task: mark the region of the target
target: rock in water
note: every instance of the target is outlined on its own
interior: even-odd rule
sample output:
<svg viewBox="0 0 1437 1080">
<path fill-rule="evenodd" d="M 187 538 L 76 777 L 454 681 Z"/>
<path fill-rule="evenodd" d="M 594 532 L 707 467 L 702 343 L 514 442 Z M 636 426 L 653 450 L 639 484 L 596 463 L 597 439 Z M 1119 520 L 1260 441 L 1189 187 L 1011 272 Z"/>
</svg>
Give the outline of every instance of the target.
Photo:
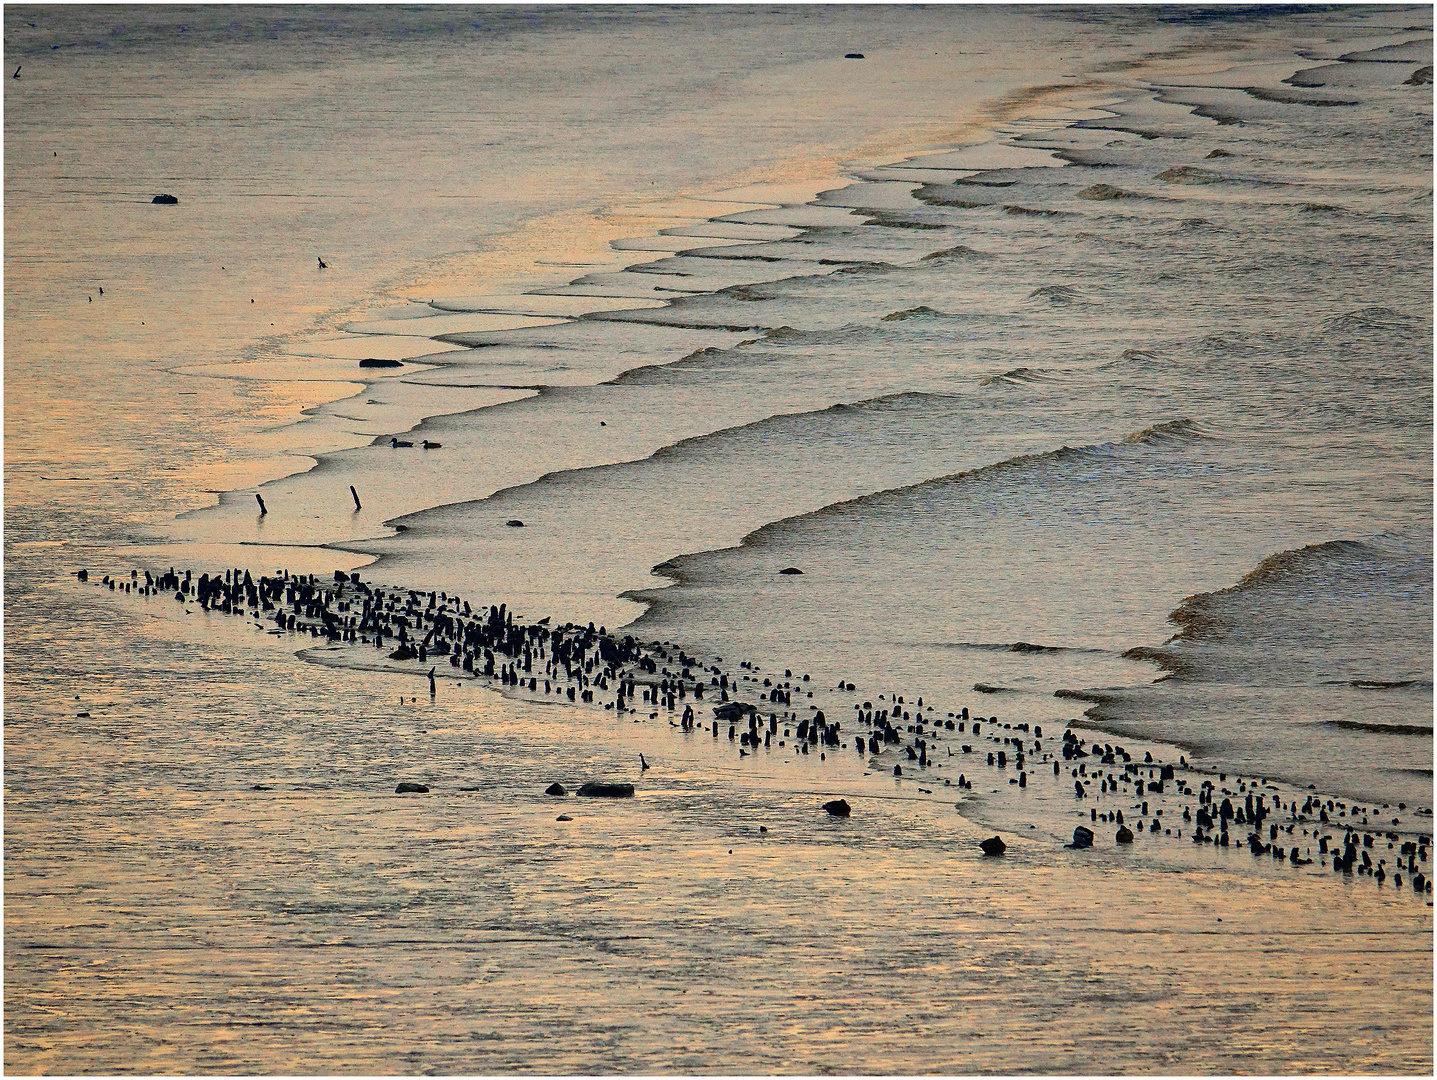
<svg viewBox="0 0 1437 1080">
<path fill-rule="evenodd" d="M 506 521 L 505 525 L 509 527 L 520 528 L 525 527 L 524 522 L 518 519 L 511 519 Z"/>
<path fill-rule="evenodd" d="M 1116 835 L 1116 842 L 1119 844 L 1131 844 L 1134 839 L 1134 833 L 1124 825 L 1119 828 Z"/>
<path fill-rule="evenodd" d="M 628 798 L 633 797 L 635 793 L 634 785 L 626 783 L 614 783 L 588 782 L 581 786 L 576 795 L 583 797 Z"/>
<path fill-rule="evenodd" d="M 788 567 L 783 569 L 779 573 L 782 575 L 801 575 L 805 572 L 795 567 Z"/>
<path fill-rule="evenodd" d="M 395 794 L 410 793 L 429 793 L 429 789 L 426 785 L 408 782 L 400 782 L 395 789 Z"/>
<path fill-rule="evenodd" d="M 407 645 L 401 645 L 399 648 L 389 654 L 389 659 L 402 661 L 412 659 L 416 657 L 417 653 Z"/>
<path fill-rule="evenodd" d="M 555 782 L 545 789 L 544 795 L 552 796 L 567 796 L 567 789 L 561 783 Z"/>
<path fill-rule="evenodd" d="M 404 366 L 402 362 L 398 360 L 381 358 L 366 358 L 359 361 L 360 368 L 396 368 Z"/>
<path fill-rule="evenodd" d="M 1074 849 L 1087 848 L 1093 846 L 1094 834 L 1090 829 L 1083 826 L 1077 826 L 1074 831 L 1072 843 L 1064 846 Z"/>
<path fill-rule="evenodd" d="M 167 194 L 158 194 L 152 198 L 152 204 L 169 205 L 177 205 L 179 201 L 177 197 Z"/>
<path fill-rule="evenodd" d="M 714 707 L 713 713 L 718 721 L 733 722 L 741 719 L 750 713 L 757 713 L 756 707 L 748 703 L 742 702 L 729 702 Z"/>
<path fill-rule="evenodd" d="M 850 816 L 851 810 L 850 806 L 844 799 L 836 799 L 825 803 L 822 807 L 829 815 L 841 818 L 846 818 Z"/>
<path fill-rule="evenodd" d="M 573 818 L 566 814 L 564 814 L 557 817 L 555 821 L 564 822 L 568 822 L 573 820 Z"/>
<path fill-rule="evenodd" d="M 998 836 L 994 836 L 981 842 L 980 847 L 986 856 L 995 856 L 1003 854 L 1006 849 L 1006 843 Z"/>
</svg>

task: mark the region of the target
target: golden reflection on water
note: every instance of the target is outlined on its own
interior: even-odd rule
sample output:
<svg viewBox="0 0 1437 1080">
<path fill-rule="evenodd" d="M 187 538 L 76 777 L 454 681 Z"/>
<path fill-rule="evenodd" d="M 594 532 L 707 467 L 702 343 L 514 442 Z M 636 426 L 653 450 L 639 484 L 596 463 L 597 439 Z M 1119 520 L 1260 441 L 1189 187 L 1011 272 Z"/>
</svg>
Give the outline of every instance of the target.
<svg viewBox="0 0 1437 1080">
<path fill-rule="evenodd" d="M 1101 867 L 1117 853 L 1077 853 L 1016 833 L 1004 859 L 983 859 L 975 845 L 983 834 L 941 798 L 875 802 L 840 780 L 856 811 L 846 822 L 826 817 L 805 773 L 768 781 L 730 766 L 726 746 L 571 708 L 501 702 L 478 685 L 446 683 L 430 704 L 417 677 L 298 667 L 242 619 L 146 619 L 134 658 L 149 693 L 140 698 L 97 675 L 76 708 L 28 689 L 7 700 L 7 1068 L 18 1071 L 295 1072 L 589 1073 L 674 1071 L 920 1073 L 1307 1072 L 1417 1070 L 1430 1052 L 1431 920 L 1421 899 L 1325 873 L 1263 868 L 1241 850 L 1198 849 L 1193 865 Z M 545 799 L 542 786 L 596 776 L 635 779 L 641 790 L 632 803 Z M 131 618 L 151 605 L 91 589 L 76 600 L 101 619 Z M 257 714 L 247 703 L 255 679 L 287 706 Z M 395 797 L 397 779 L 429 782 L 430 796 Z M 30 644 L 20 662 L 42 662 L 51 648 Z M 1353 1018 L 1373 1037 L 1354 1053 Z M 78 660 L 88 648 L 79 638 L 60 646 Z M 95 804 L 106 804 L 105 830 L 94 832 Z M 639 748 L 656 768 L 638 776 Z"/>
</svg>

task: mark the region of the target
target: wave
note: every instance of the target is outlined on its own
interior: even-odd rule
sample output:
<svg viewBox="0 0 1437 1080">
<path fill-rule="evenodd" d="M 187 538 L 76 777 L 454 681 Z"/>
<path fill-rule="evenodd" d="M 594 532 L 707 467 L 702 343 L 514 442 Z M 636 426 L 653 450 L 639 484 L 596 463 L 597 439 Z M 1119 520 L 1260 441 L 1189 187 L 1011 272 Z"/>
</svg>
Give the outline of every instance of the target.
<svg viewBox="0 0 1437 1080">
<path fill-rule="evenodd" d="M 1191 678 L 1197 676 L 1203 668 L 1191 658 L 1172 650 L 1145 646 L 1139 646 L 1128 649 L 1121 654 L 1123 658 L 1138 661 L 1147 661 L 1155 663 L 1172 677 L 1181 678 Z"/>
<path fill-rule="evenodd" d="M 714 295 L 741 301 L 767 301 L 775 298 L 771 295 L 755 285 L 735 285 L 717 291 Z"/>
<path fill-rule="evenodd" d="M 1029 299 L 1045 299 L 1051 302 L 1062 304 L 1080 302 L 1084 299 L 1079 290 L 1075 287 L 1064 285 L 1048 285 L 1033 289 L 1029 294 Z"/>
<path fill-rule="evenodd" d="M 1282 104 L 1295 104 L 1318 107 L 1347 107 L 1359 105 L 1359 101 L 1319 98 L 1315 98 L 1287 91 L 1269 89 L 1260 87 L 1243 87 L 1243 92 L 1257 100 Z"/>
<path fill-rule="evenodd" d="M 1362 689 L 1399 689 L 1413 687 L 1422 687 L 1430 690 L 1432 686 L 1431 680 L 1425 679 L 1406 679 L 1389 681 L 1372 679 L 1355 678 L 1348 680 L 1337 680 L 1329 681 L 1327 685 L 1339 685 Z"/>
<path fill-rule="evenodd" d="M 989 253 L 980 251 L 963 245 L 959 245 L 954 247 L 934 252 L 922 257 L 921 261 L 938 261 L 950 259 L 991 259 L 995 257 Z"/>
<path fill-rule="evenodd" d="M 1218 603 L 1222 598 L 1253 591 L 1309 572 L 1321 565 L 1345 558 L 1369 558 L 1377 554 L 1376 550 L 1359 540 L 1333 540 L 1273 554 L 1264 559 L 1235 585 L 1226 589 L 1187 596 L 1169 616 L 1169 621 L 1183 628 L 1172 640 L 1200 640 L 1213 635 L 1227 624 L 1218 613 Z"/>
<path fill-rule="evenodd" d="M 1159 423 L 1130 434 L 1124 437 L 1123 442 L 1131 444 L 1161 445 L 1174 442 L 1190 442 L 1215 438 L 1206 432 L 1193 420 L 1184 418 Z"/>
<path fill-rule="evenodd" d="M 1203 185 L 1220 183 L 1228 179 L 1220 174 L 1194 166 L 1177 166 L 1157 174 L 1155 178 L 1170 183 L 1180 183 L 1192 185 Z"/>
<path fill-rule="evenodd" d="M 950 227 L 946 224 L 923 221 L 891 211 L 866 208 L 851 210 L 852 215 L 865 217 L 865 224 L 886 228 L 921 230 L 939 230 Z"/>
<path fill-rule="evenodd" d="M 883 317 L 880 321 L 887 322 L 902 321 L 917 318 L 945 317 L 943 313 L 924 305 L 908 309 L 894 312 Z"/>
<path fill-rule="evenodd" d="M 1083 690 L 1060 689 L 1054 692 L 1054 698 L 1077 700 L 1097 705 L 1102 705 L 1114 703 L 1120 700 L 1116 695 L 1109 693 L 1101 693 L 1095 690 Z"/>
<path fill-rule="evenodd" d="M 732 350 L 716 347 L 707 347 L 691 352 L 678 360 L 665 364 L 646 365 L 626 370 L 615 377 L 597 385 L 622 386 L 642 382 L 656 374 L 668 372 L 687 366 L 693 366 L 704 361 L 729 355 Z"/>
<path fill-rule="evenodd" d="M 952 485 L 977 483 L 1036 468 L 1075 464 L 1087 464 L 1110 459 L 1114 443 L 1074 447 L 1065 445 L 1052 450 L 1017 456 L 967 470 L 928 479 L 915 484 L 889 488 L 828 504 L 815 510 L 766 523 L 741 538 L 737 548 L 759 548 L 784 542 L 782 532 L 800 521 L 809 521 L 853 512 L 862 508 L 877 507 L 889 500 Z M 686 553 L 653 567 L 652 572 L 681 584 L 688 580 L 684 568 L 685 561 L 700 553 Z M 662 603 L 661 590 L 630 590 L 623 597 L 651 604 Z M 1018 652 L 1040 652 L 1062 648 L 1018 642 L 995 647 Z M 993 648 L 982 644 L 957 643 L 954 647 Z"/>
<path fill-rule="evenodd" d="M 1238 583 L 1237 588 L 1259 585 L 1304 569 L 1317 562 L 1327 559 L 1345 556 L 1373 554 L 1373 548 L 1358 540 L 1333 540 L 1278 553 L 1268 557 Z"/>
<path fill-rule="evenodd" d="M 987 651 L 1026 654 L 1069 653 L 1103 653 L 1104 650 L 1085 647 L 1060 646 L 1036 644 L 1023 641 L 1008 643 L 947 642 L 941 643 L 939 647 L 961 649 L 973 649 Z"/>
<path fill-rule="evenodd" d="M 915 199 L 928 205 L 947 207 L 957 209 L 984 209 L 996 204 L 975 201 L 946 196 L 946 192 L 940 193 L 930 193 L 926 190 L 921 189 L 913 194 Z"/>
<path fill-rule="evenodd" d="M 1025 367 L 1018 367 L 1002 373 L 983 377 L 978 383 L 983 386 L 1016 385 L 1033 382 L 1049 381 L 1048 369 L 1032 369 Z"/>
<path fill-rule="evenodd" d="M 1422 321 L 1386 306 L 1370 306 L 1322 319 L 1321 328 L 1324 333 L 1359 331 L 1392 332 L 1409 330 Z"/>
<path fill-rule="evenodd" d="M 1098 183 L 1076 192 L 1076 197 L 1091 201 L 1130 200 L 1149 200 L 1156 197 L 1134 192 L 1104 183 Z"/>
<path fill-rule="evenodd" d="M 819 265 L 840 265 L 840 269 L 834 272 L 834 276 L 841 275 L 872 275 L 888 273 L 900 269 L 896 264 L 879 261 L 860 261 L 832 259 L 818 259 Z"/>
<path fill-rule="evenodd" d="M 630 466 L 646 461 L 664 461 L 713 441 L 731 438 L 741 433 L 760 434 L 766 429 L 785 422 L 851 413 L 877 413 L 919 408 L 954 395 L 916 391 L 901 391 L 852 402 L 839 402 L 822 409 L 775 413 L 761 419 L 694 435 L 659 447 L 646 457 L 553 470 L 530 480 L 499 489 L 486 496 L 419 510 L 385 521 L 386 525 L 406 530 L 421 524 L 432 515 L 468 512 L 479 506 L 509 498 L 521 491 L 564 482 L 623 466 Z M 700 363 L 714 356 L 725 355 L 726 349 L 703 349 L 684 359 Z M 675 366 L 636 368 L 619 376 L 612 383 Z M 538 392 L 543 396 L 569 392 L 571 388 L 540 387 Z M 364 550 L 347 544 L 337 546 L 342 550 Z"/>
<path fill-rule="evenodd" d="M 792 342 L 804 340 L 812 336 L 812 332 L 801 330 L 786 324 L 768 329 L 762 334 L 762 340 L 768 342 Z"/>
<path fill-rule="evenodd" d="M 1433 730 L 1431 726 L 1374 723 L 1362 721 L 1339 719 L 1318 722 L 1319 726 L 1348 730 L 1355 730 L 1383 734 L 1395 734 L 1433 738 Z"/>
<path fill-rule="evenodd" d="M 1004 213 L 1013 216 L 1027 216 L 1051 218 L 1060 218 L 1076 216 L 1070 212 L 1045 208 L 1032 208 L 1009 204 L 1002 207 Z"/>
</svg>

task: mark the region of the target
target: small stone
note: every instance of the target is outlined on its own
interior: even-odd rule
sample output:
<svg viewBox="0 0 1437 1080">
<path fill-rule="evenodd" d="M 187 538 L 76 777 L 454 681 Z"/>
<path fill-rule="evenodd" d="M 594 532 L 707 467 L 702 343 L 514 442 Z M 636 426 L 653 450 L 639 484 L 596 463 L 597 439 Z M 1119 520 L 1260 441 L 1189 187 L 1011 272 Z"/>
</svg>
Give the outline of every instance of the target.
<svg viewBox="0 0 1437 1080">
<path fill-rule="evenodd" d="M 836 799 L 825 803 L 822 807 L 826 812 L 832 816 L 842 818 L 846 818 L 850 816 L 851 810 L 850 806 L 844 799 Z"/>
<path fill-rule="evenodd" d="M 266 791 L 273 790 L 268 786 L 260 784 L 256 784 L 252 786 L 252 790 L 257 791 Z"/>
<path fill-rule="evenodd" d="M 561 783 L 555 782 L 545 789 L 544 794 L 550 796 L 567 796 L 567 789 Z"/>
<path fill-rule="evenodd" d="M 993 836 L 981 842 L 979 846 L 986 856 L 995 856 L 1002 855 L 1006 850 L 1006 843 L 998 836 Z"/>
<path fill-rule="evenodd" d="M 560 814 L 556 819 L 557 821 L 564 822 L 573 821 L 572 817 L 566 814 Z"/>
<path fill-rule="evenodd" d="M 1090 848 L 1093 844 L 1094 834 L 1091 830 L 1083 826 L 1077 826 L 1074 831 L 1072 843 L 1064 846 L 1073 849 Z"/>
<path fill-rule="evenodd" d="M 1134 833 L 1124 825 L 1119 828 L 1116 834 L 1116 842 L 1119 844 L 1131 844 L 1134 840 Z"/>
<path fill-rule="evenodd" d="M 408 782 L 400 782 L 395 789 L 395 794 L 410 793 L 429 793 L 429 789 L 426 785 Z"/>
<path fill-rule="evenodd" d="M 778 572 L 782 575 L 801 575 L 804 573 L 801 569 L 794 567 L 787 567 Z"/>
<path fill-rule="evenodd" d="M 525 526 L 523 521 L 519 519 L 508 519 L 505 524 L 509 527 L 521 528 Z"/>
</svg>

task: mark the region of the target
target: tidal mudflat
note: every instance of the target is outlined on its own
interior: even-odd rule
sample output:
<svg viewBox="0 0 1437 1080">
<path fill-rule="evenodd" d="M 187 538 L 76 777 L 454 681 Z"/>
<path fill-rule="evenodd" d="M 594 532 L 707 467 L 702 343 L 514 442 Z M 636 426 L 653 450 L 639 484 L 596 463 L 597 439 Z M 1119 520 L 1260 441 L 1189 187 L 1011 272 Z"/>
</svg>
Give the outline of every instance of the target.
<svg viewBox="0 0 1437 1080">
<path fill-rule="evenodd" d="M 1417 1073 L 1432 1053 L 1431 34 L 1430 9 L 487 9 L 10 8 L 6 107 L 6 1069 L 14 1072 L 719 1073 Z"/>
</svg>

